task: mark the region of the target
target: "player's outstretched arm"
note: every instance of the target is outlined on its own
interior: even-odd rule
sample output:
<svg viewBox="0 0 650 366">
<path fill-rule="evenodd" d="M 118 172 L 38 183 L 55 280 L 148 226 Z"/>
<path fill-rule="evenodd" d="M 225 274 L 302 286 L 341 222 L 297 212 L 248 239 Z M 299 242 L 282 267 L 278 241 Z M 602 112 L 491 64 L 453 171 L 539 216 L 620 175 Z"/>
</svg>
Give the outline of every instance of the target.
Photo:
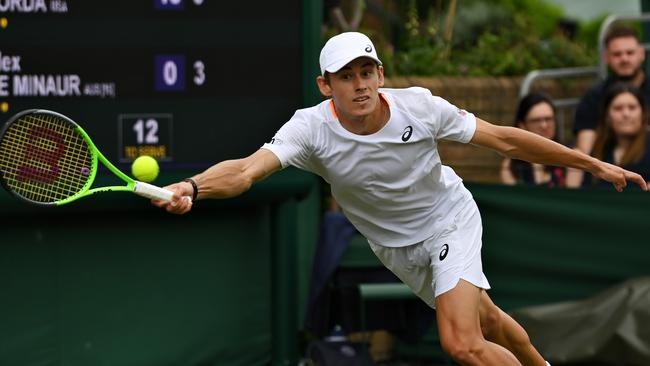
<svg viewBox="0 0 650 366">
<path fill-rule="evenodd" d="M 214 165 L 203 172 L 192 177 L 197 184 L 198 192 L 197 199 L 215 198 L 219 199 L 235 197 L 247 191 L 253 184 L 262 180 L 277 171 L 281 169 L 281 163 L 274 153 L 266 149 L 260 149 L 246 158 L 223 161 Z M 193 187 L 191 183 L 183 181 L 164 187 L 174 192 L 174 196 L 172 202 L 152 201 L 154 205 L 163 208 L 172 213 L 183 214 L 191 210 L 192 202 L 181 198 L 193 195 Z"/>
<path fill-rule="evenodd" d="M 553 141 L 519 128 L 494 125 L 477 118 L 477 129 L 470 143 L 492 149 L 511 158 L 547 165 L 561 166 L 579 169 L 589 172 L 596 176 L 613 184 L 617 191 L 621 191 L 629 182 L 637 183 L 642 189 L 648 191 L 646 180 L 638 174 L 626 170 L 614 165 L 603 162 L 583 153 L 566 147 Z"/>
</svg>

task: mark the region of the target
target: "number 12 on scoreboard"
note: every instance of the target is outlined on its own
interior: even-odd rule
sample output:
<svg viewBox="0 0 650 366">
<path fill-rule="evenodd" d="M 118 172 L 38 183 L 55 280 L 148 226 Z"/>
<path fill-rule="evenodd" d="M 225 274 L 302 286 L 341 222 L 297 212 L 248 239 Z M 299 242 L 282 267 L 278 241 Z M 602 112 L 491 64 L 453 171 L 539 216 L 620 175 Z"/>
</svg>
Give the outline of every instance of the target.
<svg viewBox="0 0 650 366">
<path fill-rule="evenodd" d="M 172 161 L 172 114 L 121 114 L 118 120 L 119 144 L 119 158 L 120 162 L 130 162 L 142 155 L 148 155 L 153 157 L 160 161 Z"/>
</svg>

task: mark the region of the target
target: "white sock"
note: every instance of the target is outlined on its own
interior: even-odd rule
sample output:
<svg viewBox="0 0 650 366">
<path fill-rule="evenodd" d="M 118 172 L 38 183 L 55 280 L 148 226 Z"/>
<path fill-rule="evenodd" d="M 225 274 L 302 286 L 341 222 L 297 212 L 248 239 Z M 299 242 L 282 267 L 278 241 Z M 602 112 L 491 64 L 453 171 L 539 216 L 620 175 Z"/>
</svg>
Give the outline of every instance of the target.
<svg viewBox="0 0 650 366">
<path fill-rule="evenodd" d="M 549 366 L 551 366 L 549 362 L 547 361 L 546 360 L 546 365 Z"/>
</svg>

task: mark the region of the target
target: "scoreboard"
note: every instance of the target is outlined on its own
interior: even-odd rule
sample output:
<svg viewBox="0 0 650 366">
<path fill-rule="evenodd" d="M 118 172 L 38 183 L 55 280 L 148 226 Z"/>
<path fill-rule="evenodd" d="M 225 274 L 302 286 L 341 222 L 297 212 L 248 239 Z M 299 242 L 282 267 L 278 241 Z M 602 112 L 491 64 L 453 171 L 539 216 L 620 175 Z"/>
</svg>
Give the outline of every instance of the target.
<svg viewBox="0 0 650 366">
<path fill-rule="evenodd" d="M 304 63 L 305 25 L 303 9 L 308 0 L 255 1 L 193 0 L 0 0 L 0 113 L 2 123 L 21 110 L 35 108 L 51 109 L 66 115 L 81 125 L 104 154 L 115 163 L 128 163 L 141 154 L 151 155 L 163 163 L 163 170 L 206 166 L 221 160 L 249 155 L 271 138 L 276 130 L 304 103 Z"/>
</svg>

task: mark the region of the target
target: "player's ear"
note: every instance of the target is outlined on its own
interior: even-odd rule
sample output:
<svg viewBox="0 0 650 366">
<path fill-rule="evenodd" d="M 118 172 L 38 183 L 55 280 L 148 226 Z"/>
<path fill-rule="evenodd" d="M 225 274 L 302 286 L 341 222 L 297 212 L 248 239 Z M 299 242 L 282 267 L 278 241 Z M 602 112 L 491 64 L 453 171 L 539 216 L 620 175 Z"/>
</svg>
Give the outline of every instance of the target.
<svg viewBox="0 0 650 366">
<path fill-rule="evenodd" d="M 379 65 L 378 68 L 378 75 L 379 87 L 383 87 L 384 85 L 384 70 L 383 66 Z"/>
<path fill-rule="evenodd" d="M 317 84 L 320 91 L 322 95 L 326 97 L 330 97 L 332 96 L 332 92 L 331 87 L 328 82 L 324 76 L 318 76 L 316 79 Z"/>
</svg>

